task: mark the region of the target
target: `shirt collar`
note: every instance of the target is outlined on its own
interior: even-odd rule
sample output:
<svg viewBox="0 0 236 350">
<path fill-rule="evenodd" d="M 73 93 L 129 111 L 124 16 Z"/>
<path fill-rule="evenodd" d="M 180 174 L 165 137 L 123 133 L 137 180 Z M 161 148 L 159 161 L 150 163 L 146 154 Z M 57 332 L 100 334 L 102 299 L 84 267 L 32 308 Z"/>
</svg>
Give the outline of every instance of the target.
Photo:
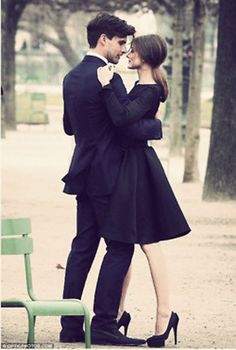
<svg viewBox="0 0 236 350">
<path fill-rule="evenodd" d="M 93 56 L 98 58 L 102 60 L 107 64 L 108 64 L 108 60 L 103 56 L 99 54 L 94 52 L 88 51 L 89 52 L 85 55 Z"/>
</svg>

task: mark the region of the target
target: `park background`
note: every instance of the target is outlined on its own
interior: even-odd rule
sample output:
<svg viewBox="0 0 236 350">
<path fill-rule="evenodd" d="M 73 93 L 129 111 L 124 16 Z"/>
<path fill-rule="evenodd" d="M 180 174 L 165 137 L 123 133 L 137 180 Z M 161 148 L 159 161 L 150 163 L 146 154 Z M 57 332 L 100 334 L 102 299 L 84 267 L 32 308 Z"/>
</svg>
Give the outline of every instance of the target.
<svg viewBox="0 0 236 350">
<path fill-rule="evenodd" d="M 70 244 L 75 232 L 75 199 L 62 193 L 63 184 L 60 180 L 67 171 L 74 145 L 73 139 L 64 134 L 62 128 L 63 109 L 61 87 L 63 76 L 79 62 L 88 49 L 86 42 L 86 23 L 101 10 L 113 12 L 137 27 L 137 34 L 160 33 L 168 42 L 169 54 L 165 67 L 171 91 L 168 101 L 157 114 L 164 126 L 164 137 L 162 141 L 151 142 L 161 160 L 174 190 L 192 229 L 192 233 L 184 238 L 163 243 L 169 270 L 172 306 L 181 316 L 178 347 L 189 348 L 236 348 L 235 325 L 236 313 L 235 290 L 236 164 L 234 152 L 236 129 L 236 45 L 234 36 L 236 12 L 235 1 L 174 0 L 138 2 L 134 1 L 90 1 L 60 0 L 50 1 L 4 0 L 2 4 L 2 159 L 2 217 L 31 217 L 34 246 L 32 261 L 33 278 L 35 293 L 41 298 L 60 298 L 62 293 L 64 270 L 57 267 L 65 266 Z M 130 336 L 147 337 L 153 333 L 155 314 L 155 298 L 147 263 L 138 246 L 133 261 L 133 276 L 127 300 L 127 309 L 132 315 Z M 3 257 L 2 262 L 2 296 L 25 297 L 22 258 Z M 4 309 L 2 313 L 2 343 L 26 342 L 27 318 L 24 310 Z M 58 342 L 59 318 L 38 318 L 36 326 L 36 343 L 54 343 L 56 347 L 66 346 Z M 93 295 L 99 268 L 104 252 L 104 246 L 102 242 L 88 280 L 83 299 L 92 313 Z M 126 69 L 125 56 L 116 68 L 121 74 L 129 91 L 137 78 L 136 74 Z M 72 347 L 83 347 L 82 343 Z"/>
</svg>

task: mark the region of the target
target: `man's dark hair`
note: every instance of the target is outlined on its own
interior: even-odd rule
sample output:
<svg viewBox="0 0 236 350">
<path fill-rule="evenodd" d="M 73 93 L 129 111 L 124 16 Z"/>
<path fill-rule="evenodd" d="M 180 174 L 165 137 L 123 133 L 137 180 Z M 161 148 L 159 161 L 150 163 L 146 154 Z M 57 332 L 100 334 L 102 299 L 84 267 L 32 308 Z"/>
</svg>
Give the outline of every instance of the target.
<svg viewBox="0 0 236 350">
<path fill-rule="evenodd" d="M 90 48 L 96 47 L 99 38 L 101 34 L 105 34 L 110 40 L 115 36 L 121 37 L 125 37 L 130 35 L 134 35 L 135 31 L 135 27 L 128 25 L 126 21 L 108 13 L 99 13 L 95 18 L 88 23 L 87 28 L 87 38 Z"/>
</svg>

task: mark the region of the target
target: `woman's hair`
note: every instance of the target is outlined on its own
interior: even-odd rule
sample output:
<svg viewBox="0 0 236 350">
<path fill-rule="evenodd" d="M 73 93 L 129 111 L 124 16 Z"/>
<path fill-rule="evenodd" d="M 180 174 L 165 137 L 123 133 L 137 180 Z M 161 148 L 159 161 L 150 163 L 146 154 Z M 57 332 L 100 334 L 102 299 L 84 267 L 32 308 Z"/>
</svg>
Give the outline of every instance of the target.
<svg viewBox="0 0 236 350">
<path fill-rule="evenodd" d="M 161 84 L 163 89 L 163 93 L 161 97 L 161 101 L 163 102 L 167 99 L 168 93 L 168 86 L 164 71 L 160 67 L 165 60 L 167 56 L 167 46 L 166 42 L 163 38 L 156 34 L 152 34 L 148 35 L 145 35 L 137 37 L 132 40 L 132 48 L 137 51 L 142 60 L 151 66 L 152 70 L 153 78 L 156 82 Z"/>
<path fill-rule="evenodd" d="M 135 32 L 135 27 L 128 25 L 126 21 L 108 13 L 104 12 L 105 13 L 100 13 L 93 19 L 88 23 L 87 28 L 87 38 L 90 48 L 96 47 L 99 38 L 101 34 L 105 34 L 110 40 L 115 36 L 121 37 L 125 37 L 131 35 L 133 36 Z"/>
</svg>

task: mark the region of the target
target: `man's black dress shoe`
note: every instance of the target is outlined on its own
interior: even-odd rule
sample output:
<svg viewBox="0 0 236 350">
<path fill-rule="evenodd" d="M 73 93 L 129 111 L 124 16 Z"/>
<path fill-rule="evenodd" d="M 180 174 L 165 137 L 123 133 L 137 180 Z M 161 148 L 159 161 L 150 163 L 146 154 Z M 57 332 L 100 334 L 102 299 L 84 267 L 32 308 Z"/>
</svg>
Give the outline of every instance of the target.
<svg viewBox="0 0 236 350">
<path fill-rule="evenodd" d="M 60 342 L 65 343 L 71 343 L 84 342 L 85 340 L 85 332 L 82 330 L 77 330 L 79 331 L 74 334 L 70 334 L 68 333 L 66 334 L 65 332 L 61 331 L 60 336 Z"/>
<path fill-rule="evenodd" d="M 92 344 L 105 345 L 111 345 L 132 346 L 138 346 L 146 343 L 147 342 L 143 339 L 130 338 L 123 335 L 120 331 L 116 330 L 109 331 L 92 329 L 91 332 L 91 340 Z"/>
</svg>

